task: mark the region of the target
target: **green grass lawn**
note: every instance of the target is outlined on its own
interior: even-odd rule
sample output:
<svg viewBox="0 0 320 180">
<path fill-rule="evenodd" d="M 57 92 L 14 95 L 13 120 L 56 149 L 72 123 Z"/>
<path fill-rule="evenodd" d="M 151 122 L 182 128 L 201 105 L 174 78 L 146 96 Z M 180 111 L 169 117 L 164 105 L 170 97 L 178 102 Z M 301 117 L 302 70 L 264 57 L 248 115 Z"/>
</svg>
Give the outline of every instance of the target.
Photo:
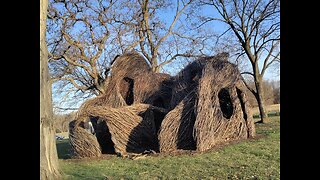
<svg viewBox="0 0 320 180">
<path fill-rule="evenodd" d="M 68 140 L 57 141 L 59 160 L 65 179 L 280 179 L 280 116 L 270 117 L 271 122 L 267 124 L 256 124 L 256 130 L 258 135 L 266 135 L 258 139 L 241 142 L 237 144 L 228 145 L 224 147 L 209 152 L 190 155 L 166 156 L 161 156 L 156 157 L 148 156 L 144 159 L 134 160 L 120 158 L 122 157 L 111 156 L 110 158 L 98 160 L 69 160 L 68 149 Z"/>
</svg>

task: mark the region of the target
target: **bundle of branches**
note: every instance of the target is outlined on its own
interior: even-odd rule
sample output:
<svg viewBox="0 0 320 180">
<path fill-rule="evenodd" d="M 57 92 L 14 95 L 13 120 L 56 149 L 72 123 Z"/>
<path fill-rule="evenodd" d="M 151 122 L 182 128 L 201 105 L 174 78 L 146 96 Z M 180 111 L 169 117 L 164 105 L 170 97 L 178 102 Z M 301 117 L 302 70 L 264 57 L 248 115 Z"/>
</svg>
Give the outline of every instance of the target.
<svg viewBox="0 0 320 180">
<path fill-rule="evenodd" d="M 244 95 L 244 89 L 242 78 L 236 66 L 224 60 L 218 60 L 207 64 L 204 68 L 199 84 L 198 94 L 199 96 L 197 104 L 196 114 L 197 114 L 194 126 L 194 136 L 197 146 L 197 150 L 204 151 L 213 147 L 218 144 L 237 139 L 245 139 L 249 137 L 253 137 L 255 134 L 254 126 L 249 104 Z"/>
<path fill-rule="evenodd" d="M 143 103 L 152 105 L 157 107 L 164 108 L 169 110 L 170 106 L 170 102 L 172 89 L 171 87 L 172 85 L 172 81 L 170 76 L 166 74 L 158 73 L 148 73 L 146 74 L 142 74 L 138 76 L 134 79 L 134 103 Z M 158 111 L 149 111 L 147 112 L 149 117 L 154 117 L 153 121 L 154 121 L 156 127 L 156 131 L 158 132 L 160 128 L 160 126 L 163 120 L 166 113 L 165 113 Z"/>
<path fill-rule="evenodd" d="M 194 112 L 195 108 L 195 104 L 197 97 L 195 91 L 191 91 L 177 106 L 166 115 L 161 125 L 158 140 L 159 138 L 160 152 L 167 152 L 174 151 L 178 149 L 189 150 L 196 150 L 196 145 L 193 136 L 193 128 L 195 120 L 195 114 Z"/>
<path fill-rule="evenodd" d="M 129 85 L 122 87 L 123 82 L 126 82 L 126 76 L 131 77 L 135 77 L 138 73 L 138 68 L 142 69 L 146 72 L 150 71 L 149 65 L 145 61 L 145 60 L 135 53 L 131 53 L 118 57 L 116 57 L 113 63 L 112 72 L 110 78 L 106 87 L 105 88 L 105 93 L 97 97 L 88 100 L 83 103 L 79 109 L 76 119 L 85 118 L 90 118 L 90 119 L 94 125 L 95 130 L 97 139 L 103 153 L 110 153 L 114 152 L 114 144 L 111 138 L 111 134 L 104 118 L 97 116 L 84 116 L 84 111 L 90 106 L 96 106 L 118 108 L 129 104 L 128 99 L 127 91 L 129 92 Z M 135 68 L 131 68 L 133 64 Z"/>
<path fill-rule="evenodd" d="M 143 56 L 142 57 L 139 53 L 132 51 L 134 52 L 127 53 L 120 56 L 117 56 L 114 60 L 112 64 L 111 77 L 111 79 L 118 80 L 119 80 L 124 77 L 127 77 L 132 79 L 137 76 L 141 73 L 146 73 L 151 72 L 151 68 Z"/>
<path fill-rule="evenodd" d="M 128 53 L 121 56 L 116 57 L 112 64 L 112 68 L 110 77 L 105 87 L 105 93 L 100 95 L 85 102 L 80 106 L 79 112 L 81 112 L 81 109 L 86 109 L 86 107 L 90 105 L 99 106 L 106 106 L 115 108 L 125 106 L 134 102 L 128 102 L 128 99 L 131 98 L 133 89 L 133 82 L 130 81 L 135 77 L 138 76 L 142 73 L 147 73 L 151 72 L 151 68 L 143 57 L 137 53 L 131 52 L 133 53 Z"/>
<path fill-rule="evenodd" d="M 196 60 L 189 64 L 183 69 L 174 77 L 172 78 L 173 80 L 172 85 L 173 83 L 172 90 L 172 95 L 171 102 L 170 104 L 172 109 L 176 107 L 185 97 L 188 94 L 198 88 L 199 80 L 202 75 L 202 73 L 203 69 L 206 64 L 221 60 L 222 61 L 227 61 L 228 57 L 228 53 L 221 53 L 214 56 L 206 57 Z"/>
<path fill-rule="evenodd" d="M 175 81 L 173 89 L 171 105 L 179 104 L 166 115 L 161 126 L 159 137 L 160 149 L 161 152 L 172 151 L 179 149 L 196 149 L 199 151 L 204 151 L 224 142 L 236 139 L 243 139 L 255 136 L 255 130 L 249 104 L 244 93 L 244 86 L 241 75 L 236 66 L 228 62 L 224 53 L 217 56 L 198 60 L 190 64 L 175 77 Z"/>
<path fill-rule="evenodd" d="M 173 78 L 172 93 L 172 97 L 170 102 L 170 106 L 173 110 L 168 113 L 165 117 L 161 125 L 159 136 L 160 152 L 167 152 L 174 151 L 179 149 L 188 150 L 196 150 L 196 145 L 195 140 L 193 136 L 194 125 L 196 116 L 195 112 L 197 103 L 198 95 L 197 90 L 198 92 L 199 79 L 201 78 L 203 69 L 206 64 L 211 63 L 215 60 L 221 58 L 217 57 L 208 57 L 200 59 L 194 61 L 188 65 L 178 73 L 178 75 Z"/>
<path fill-rule="evenodd" d="M 130 152 L 135 153 L 141 153 L 145 151 L 150 149 L 158 151 L 158 146 L 156 132 L 154 122 L 149 119 L 153 119 L 152 117 L 148 117 L 145 115 L 143 119 L 140 115 L 148 110 L 157 111 L 161 112 L 166 113 L 166 109 L 160 108 L 146 104 L 134 104 L 130 106 L 126 106 L 118 108 L 105 107 L 101 106 L 89 106 L 82 112 L 83 117 L 92 116 L 102 117 L 105 121 L 111 134 L 111 138 L 114 145 L 115 151 L 123 155 Z"/>
<path fill-rule="evenodd" d="M 185 97 L 188 94 L 198 88 L 199 82 L 199 80 L 202 75 L 202 71 L 205 65 L 209 63 L 213 63 L 215 61 L 227 61 L 229 54 L 227 53 L 221 53 L 214 56 L 206 57 L 196 60 L 189 64 L 183 69 L 174 77 L 172 78 L 173 83 L 172 88 L 172 96 L 171 100 L 170 105 L 172 109 L 176 107 Z"/>
<path fill-rule="evenodd" d="M 90 104 L 98 106 L 106 106 L 115 108 L 136 103 L 145 103 L 158 106 L 166 109 L 169 105 L 169 101 L 171 98 L 171 87 L 172 83 L 171 76 L 167 74 L 161 73 L 152 73 L 151 68 L 143 57 L 137 53 L 131 52 L 115 58 L 112 68 L 110 77 L 109 82 L 105 88 L 105 93 L 98 97 L 93 100 L 88 101 L 83 105 L 85 109 L 86 104 Z"/>
<path fill-rule="evenodd" d="M 151 71 L 151 68 L 143 56 L 135 52 L 131 52 L 115 58 L 114 62 L 112 66 L 111 74 L 108 86 L 106 88 L 106 96 L 111 102 L 114 99 L 110 99 L 110 95 L 117 93 L 123 98 L 127 105 L 130 105 L 134 103 L 145 103 L 153 105 L 158 103 L 159 107 L 166 108 L 170 102 L 156 102 L 157 100 L 166 101 L 171 98 L 171 76 L 167 74 L 161 73 L 155 73 Z"/>
<path fill-rule="evenodd" d="M 216 56 L 199 59 L 190 64 L 174 77 L 164 74 L 151 72 L 151 69 L 143 57 L 134 53 L 119 56 L 114 63 L 109 84 L 106 88 L 105 94 L 85 102 L 78 112 L 78 119 L 90 117 L 97 120 L 95 124 L 97 132 L 98 141 L 104 151 L 114 145 L 114 150 L 123 155 L 129 152 L 134 153 L 140 153 L 150 149 L 163 152 L 172 151 L 179 149 L 204 151 L 229 140 L 242 139 L 255 136 L 255 130 L 249 105 L 244 92 L 245 87 L 240 74 L 236 66 L 228 62 L 227 54 L 220 54 Z"/>
<path fill-rule="evenodd" d="M 119 137 L 118 133 L 122 132 L 121 130 L 116 132 L 114 130 L 118 128 L 117 123 L 124 123 L 127 119 L 132 126 L 125 126 L 127 132 L 124 136 L 128 137 L 131 132 L 134 134 L 138 134 L 136 129 L 141 129 L 139 124 L 143 119 L 142 128 L 145 128 L 144 122 L 148 122 L 149 130 L 142 130 L 148 134 L 152 134 L 152 138 L 146 137 L 146 139 L 149 139 L 146 143 L 149 147 L 150 145 L 149 141 L 150 139 L 154 140 L 159 129 L 162 121 L 167 112 L 166 110 L 162 111 L 155 111 L 149 108 L 137 113 L 125 112 L 128 109 L 115 109 L 138 103 L 146 103 L 157 106 L 161 108 L 168 108 L 171 97 L 171 77 L 167 74 L 151 72 L 151 68 L 143 57 L 136 53 L 128 53 L 116 58 L 113 64 L 108 86 L 105 87 L 105 94 L 92 99 L 88 100 L 82 104 L 79 110 L 77 119 L 82 118 L 88 118 L 89 116 L 94 125 L 97 138 L 103 152 L 111 152 L 115 150 L 122 153 L 128 150 L 122 145 L 129 144 L 129 151 L 136 151 L 140 152 L 144 147 L 144 145 L 135 150 L 130 149 L 131 146 L 130 143 L 135 143 L 134 141 L 139 141 L 140 137 L 136 140 L 130 140 L 129 143 L 122 140 L 127 138 Z M 108 109 L 106 114 L 100 113 L 87 114 L 83 112 L 93 107 Z M 158 150 L 158 144 L 157 141 L 153 144 L 153 149 Z M 115 124 L 111 123 L 115 121 L 117 122 Z M 109 116 L 109 120 L 105 118 Z M 118 117 L 111 117 L 114 115 Z"/>
<path fill-rule="evenodd" d="M 118 57 L 113 61 L 110 79 L 106 87 L 105 92 L 105 100 L 108 105 L 115 108 L 121 106 L 114 106 L 114 100 L 118 100 L 110 97 L 111 96 L 117 97 L 121 96 L 126 104 L 129 105 L 133 104 L 134 100 L 133 93 L 134 79 L 138 76 L 142 74 L 146 74 L 151 73 L 151 69 L 149 65 L 146 61 L 142 56 L 135 52 L 131 52 Z"/>
<path fill-rule="evenodd" d="M 134 79 L 134 89 L 133 87 L 134 101 L 136 103 L 143 103 L 150 104 L 155 106 L 164 108 L 168 109 L 169 108 L 172 90 L 172 79 L 170 75 L 163 73 L 156 73 L 150 72 L 148 73 L 142 73 L 136 77 Z"/>
<path fill-rule="evenodd" d="M 196 60 L 198 61 L 194 61 L 188 65 L 183 69 L 173 78 L 172 95 L 170 106 L 172 109 L 176 107 L 190 92 L 195 90 L 197 88 L 198 84 L 199 78 L 201 75 L 203 66 L 205 62 L 202 60 Z"/>
<path fill-rule="evenodd" d="M 92 134 L 86 130 L 84 128 L 84 123 L 86 122 L 79 120 L 74 120 L 69 123 L 69 138 L 71 146 L 71 153 L 73 158 L 97 157 L 101 157 L 101 149 L 96 137 Z"/>
</svg>

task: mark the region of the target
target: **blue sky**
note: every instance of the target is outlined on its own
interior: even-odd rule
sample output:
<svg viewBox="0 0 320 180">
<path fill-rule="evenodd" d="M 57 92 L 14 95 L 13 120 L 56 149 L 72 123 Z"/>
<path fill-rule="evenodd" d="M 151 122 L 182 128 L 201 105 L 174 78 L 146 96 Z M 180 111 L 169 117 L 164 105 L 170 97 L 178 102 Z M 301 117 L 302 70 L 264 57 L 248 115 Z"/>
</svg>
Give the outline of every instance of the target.
<svg viewBox="0 0 320 180">
<path fill-rule="evenodd" d="M 279 67 L 277 68 L 272 68 L 267 69 L 264 75 L 264 79 L 267 80 L 273 80 L 277 81 L 280 80 L 280 72 L 279 65 L 274 65 Z M 224 23 L 219 21 L 213 21 L 208 23 L 209 26 L 205 26 L 209 28 L 220 34 L 224 32 L 228 27 L 229 26 Z M 161 12 L 161 19 L 164 20 L 170 24 L 172 21 L 174 17 L 175 13 L 175 11 L 168 11 Z M 212 6 L 211 7 L 207 6 L 205 6 L 201 8 L 201 14 L 211 16 L 218 17 L 218 16 Z M 262 67 L 263 63 L 262 58 L 266 57 L 264 56 L 263 55 L 259 63 L 260 70 Z M 168 68 L 173 67 L 169 65 Z M 176 1 L 172 1 L 174 2 L 175 5 L 176 3 Z M 178 70 L 174 70 L 175 73 Z"/>
</svg>

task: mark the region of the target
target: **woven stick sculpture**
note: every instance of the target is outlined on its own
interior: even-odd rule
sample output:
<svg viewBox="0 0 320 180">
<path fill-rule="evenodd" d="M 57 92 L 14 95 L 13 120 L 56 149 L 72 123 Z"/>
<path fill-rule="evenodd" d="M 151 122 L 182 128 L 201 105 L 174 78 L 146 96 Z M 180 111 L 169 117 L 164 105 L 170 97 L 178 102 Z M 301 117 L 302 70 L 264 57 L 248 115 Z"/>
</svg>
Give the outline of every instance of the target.
<svg viewBox="0 0 320 180">
<path fill-rule="evenodd" d="M 76 120 L 70 128 L 73 150 L 78 157 L 88 157 L 99 156 L 103 152 L 111 149 L 123 155 L 127 153 L 139 153 L 149 150 L 164 152 L 171 152 L 177 150 L 190 150 L 205 151 L 217 145 L 233 140 L 250 138 L 255 136 L 255 129 L 251 112 L 251 108 L 246 97 L 244 84 L 241 75 L 236 66 L 227 61 L 228 57 L 223 53 L 215 56 L 198 59 L 187 66 L 176 76 L 172 77 L 166 74 L 152 72 L 150 67 L 143 57 L 136 53 L 129 53 L 122 56 L 117 57 L 113 64 L 110 79 L 106 85 L 104 94 L 84 102 L 78 112 Z M 86 132 L 81 126 L 81 122 L 85 122 L 89 119 L 95 122 L 96 137 Z"/>
</svg>

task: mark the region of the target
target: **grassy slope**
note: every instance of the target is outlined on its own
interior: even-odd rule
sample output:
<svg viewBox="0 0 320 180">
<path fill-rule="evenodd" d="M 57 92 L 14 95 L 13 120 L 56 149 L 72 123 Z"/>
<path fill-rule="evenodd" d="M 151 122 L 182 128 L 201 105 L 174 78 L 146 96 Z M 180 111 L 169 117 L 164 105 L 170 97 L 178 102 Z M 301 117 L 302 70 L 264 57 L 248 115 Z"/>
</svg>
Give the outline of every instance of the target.
<svg viewBox="0 0 320 180">
<path fill-rule="evenodd" d="M 118 157 L 112 157 L 111 159 L 95 160 L 84 160 L 78 161 L 60 160 L 61 167 L 65 175 L 66 179 L 104 179 L 108 176 L 108 179 L 229 179 L 280 179 L 280 116 L 271 117 L 271 124 L 256 124 L 257 133 L 267 135 L 266 137 L 255 140 L 242 142 L 240 143 L 226 146 L 218 150 L 201 154 L 191 155 L 148 157 L 145 159 L 136 160 L 122 159 Z M 66 147 L 68 149 L 67 140 L 58 142 L 58 151 L 60 159 L 68 158 Z"/>
</svg>

